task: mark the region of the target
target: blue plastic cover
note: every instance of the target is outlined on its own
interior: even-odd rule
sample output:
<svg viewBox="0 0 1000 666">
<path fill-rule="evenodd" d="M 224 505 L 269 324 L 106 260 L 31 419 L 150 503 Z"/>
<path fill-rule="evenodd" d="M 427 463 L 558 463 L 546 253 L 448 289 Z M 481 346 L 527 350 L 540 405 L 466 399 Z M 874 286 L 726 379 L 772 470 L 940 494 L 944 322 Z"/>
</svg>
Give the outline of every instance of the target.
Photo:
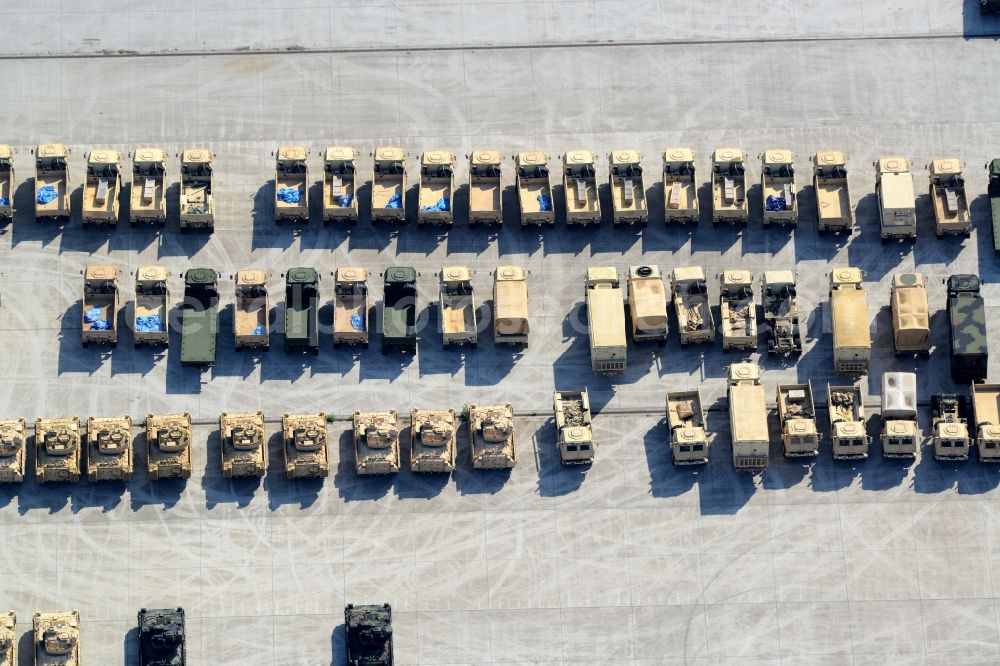
<svg viewBox="0 0 1000 666">
<path fill-rule="evenodd" d="M 260 325 L 255 328 L 253 332 L 253 336 L 264 336 L 266 332 L 264 326 Z"/>
<path fill-rule="evenodd" d="M 364 331 L 365 329 L 364 321 L 360 314 L 355 313 L 350 315 L 350 323 L 353 329 L 357 331 Z"/>
<path fill-rule="evenodd" d="M 159 315 L 150 315 L 148 316 L 140 316 L 136 318 L 136 328 L 138 332 L 161 332 L 165 330 L 164 323 Z"/>
<path fill-rule="evenodd" d="M 402 208 L 402 198 L 400 194 L 393 194 L 390 198 L 386 205 L 386 208 L 394 209 L 398 209 Z"/>
<path fill-rule="evenodd" d="M 85 321 L 91 325 L 91 330 L 111 330 L 111 323 L 103 317 L 103 312 L 101 308 L 97 307 L 93 307 L 85 312 L 84 317 Z"/>
<path fill-rule="evenodd" d="M 539 210 L 544 212 L 545 211 L 552 211 L 552 202 L 550 197 L 544 194 L 539 194 L 537 198 L 539 205 Z"/>
<path fill-rule="evenodd" d="M 9 206 L 10 204 L 10 200 L 6 197 L 0 197 L 0 206 Z"/>
<path fill-rule="evenodd" d="M 338 203 L 339 207 L 346 208 L 350 207 L 353 199 L 353 195 L 349 194 L 344 194 L 339 196 Z"/>
<path fill-rule="evenodd" d="M 39 204 L 46 204 L 57 198 L 58 194 L 54 186 L 43 186 L 37 190 L 36 199 Z"/>
<path fill-rule="evenodd" d="M 278 199 L 285 203 L 288 203 L 292 204 L 300 202 L 303 192 L 297 189 L 289 188 L 279 188 L 277 195 Z"/>
<path fill-rule="evenodd" d="M 787 207 L 786 198 L 770 195 L 766 197 L 765 207 L 766 211 L 772 212 L 785 211 Z"/>
<path fill-rule="evenodd" d="M 424 206 L 422 207 L 422 211 L 427 212 L 446 212 L 450 210 L 450 205 L 448 200 L 444 198 L 440 198 L 435 204 Z"/>
</svg>

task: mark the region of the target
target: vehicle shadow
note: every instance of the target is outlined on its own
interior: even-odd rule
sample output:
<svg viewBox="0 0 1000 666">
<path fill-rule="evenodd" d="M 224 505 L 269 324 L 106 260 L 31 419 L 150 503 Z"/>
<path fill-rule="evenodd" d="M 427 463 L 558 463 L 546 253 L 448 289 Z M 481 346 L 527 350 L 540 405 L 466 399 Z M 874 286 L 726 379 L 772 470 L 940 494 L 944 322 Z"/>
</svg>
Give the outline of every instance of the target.
<svg viewBox="0 0 1000 666">
<path fill-rule="evenodd" d="M 400 454 L 400 464 L 401 470 L 397 477 L 394 487 L 395 495 L 401 499 L 430 499 L 439 495 L 451 479 L 451 474 L 441 473 L 412 473 L 411 468 L 411 455 L 412 449 L 411 432 L 409 427 L 402 427 L 399 434 Z M 456 464 L 458 462 L 456 440 Z"/>
<path fill-rule="evenodd" d="M 84 474 L 81 483 L 74 485 L 71 496 L 71 510 L 73 514 L 77 514 L 86 509 L 93 508 L 100 508 L 102 513 L 106 513 L 117 507 L 121 503 L 129 484 L 123 481 L 104 481 L 97 483 L 86 482 Z"/>
<path fill-rule="evenodd" d="M 682 466 L 673 464 L 669 440 L 670 434 L 665 417 L 658 420 L 646 433 L 643 438 L 643 445 L 650 476 L 650 495 L 657 498 L 679 496 L 691 491 L 701 474 L 701 465 L 692 465 Z"/>
<path fill-rule="evenodd" d="M 592 465 L 562 465 L 557 446 L 538 446 L 537 442 L 555 442 L 557 435 L 555 428 L 554 418 L 547 418 L 532 435 L 535 442 L 536 462 L 538 466 L 538 477 L 537 486 L 540 497 L 561 497 L 576 491 L 581 487 L 586 478 L 586 474 Z"/>
<path fill-rule="evenodd" d="M 716 434 L 710 445 L 709 461 L 700 472 L 696 480 L 698 490 L 699 510 L 702 515 L 728 515 L 737 513 L 753 497 L 762 481 L 761 475 L 737 471 L 732 464 L 732 447 L 728 417 L 728 401 L 724 398 L 720 398 L 706 409 L 706 429 Z"/>
<path fill-rule="evenodd" d="M 700 215 L 699 226 L 707 229 L 701 233 L 692 233 L 691 248 L 692 253 L 699 252 L 718 252 L 723 253 L 732 247 L 740 240 L 744 233 L 738 226 L 722 223 L 717 226 L 712 226 L 712 189 L 710 181 L 698 186 L 697 193 Z"/>
<path fill-rule="evenodd" d="M 140 655 L 140 635 L 138 627 L 131 627 L 125 634 L 123 638 L 123 650 L 124 664 L 134 664 L 139 663 Z"/>
<path fill-rule="evenodd" d="M 996 489 L 1000 484 L 1000 468 L 992 464 L 984 464 L 979 461 L 974 446 L 967 461 L 935 460 L 932 441 L 929 437 L 921 448 L 919 463 L 914 468 L 914 476 L 913 487 L 915 492 L 922 494 L 939 494 L 954 490 L 960 495 L 981 495 Z"/>
<path fill-rule="evenodd" d="M 206 466 L 201 482 L 205 497 L 205 506 L 210 511 L 220 504 L 231 504 L 242 509 L 251 503 L 257 490 L 261 485 L 262 479 L 258 477 L 251 477 L 225 478 L 222 473 L 220 462 L 222 442 L 220 433 L 217 429 L 213 429 L 206 439 Z"/>
<path fill-rule="evenodd" d="M 35 178 L 30 178 L 18 185 L 14 192 L 12 203 L 15 211 L 10 225 L 11 241 L 12 248 L 23 242 L 38 241 L 44 247 L 52 243 L 70 224 L 71 220 L 63 224 L 58 224 L 47 221 L 37 222 L 34 214 L 35 196 Z"/>
<path fill-rule="evenodd" d="M 516 187 L 508 184 L 501 193 L 502 211 L 502 228 L 495 233 L 498 239 L 498 252 L 501 257 L 522 254 L 529 256 L 538 251 L 542 246 L 544 235 L 540 227 L 532 226 L 522 226 L 520 219 L 520 207 Z"/>
<path fill-rule="evenodd" d="M 252 236 L 251 245 L 252 249 L 269 248 L 287 249 L 291 246 L 297 235 L 299 230 L 292 225 L 280 225 L 275 222 L 274 210 L 275 182 L 273 178 L 258 188 L 253 197 L 251 216 Z"/>
<path fill-rule="evenodd" d="M 1000 37 L 1000 14 L 983 16 L 981 12 L 979 0 L 964 0 L 962 4 L 963 28 L 963 38 L 967 40 L 980 38 L 988 38 L 996 40 Z"/>
<path fill-rule="evenodd" d="M 264 487 L 267 492 L 270 512 L 277 511 L 283 506 L 294 504 L 298 504 L 300 509 L 310 508 L 317 500 L 325 482 L 325 478 L 309 478 L 289 479 L 285 470 L 285 446 L 283 434 L 280 430 L 270 435 L 267 446 L 268 456 L 268 472 L 264 480 Z M 329 462 L 329 442 L 327 450 Z"/>
<path fill-rule="evenodd" d="M 205 368 L 183 366 L 180 361 L 181 353 L 181 337 L 182 323 L 180 303 L 176 303 L 171 309 L 168 317 L 169 327 L 170 346 L 166 358 L 166 394 L 200 394 Z"/>
<path fill-rule="evenodd" d="M 84 349 L 82 345 L 82 301 L 76 299 L 63 314 L 60 319 L 60 327 L 58 335 L 58 359 L 57 372 L 61 375 L 65 373 L 86 373 L 92 375 L 99 369 L 104 362 L 111 359 L 112 349 L 109 345 L 92 343 L 88 348 Z"/>
<path fill-rule="evenodd" d="M 395 480 L 394 475 L 360 475 L 356 472 L 353 427 L 342 431 L 338 439 L 338 462 L 333 481 L 342 500 L 349 502 L 360 501 L 372 501 L 385 497 L 393 486 Z"/>
<path fill-rule="evenodd" d="M 187 258 L 195 256 L 210 241 L 213 232 L 209 229 L 201 228 L 180 228 L 180 214 L 179 205 L 180 183 L 173 183 L 166 188 L 165 193 L 167 200 L 167 225 L 161 232 L 156 235 L 157 243 L 157 256 L 161 259 L 169 257 L 182 257 Z"/>
<path fill-rule="evenodd" d="M 330 666 L 346 666 L 347 636 L 347 629 L 346 624 L 342 622 L 335 627 L 331 634 L 330 640 L 332 655 Z"/>
<path fill-rule="evenodd" d="M 474 468 L 471 463 L 472 459 L 471 444 L 471 428 L 467 416 L 459 416 L 459 421 L 456 438 L 456 468 L 452 475 L 458 492 L 463 496 L 477 494 L 495 494 L 501 491 L 515 471 L 508 468 L 487 470 Z M 516 453 L 523 454 L 523 447 L 517 443 L 525 441 L 524 437 L 517 435 L 515 441 Z"/>
</svg>

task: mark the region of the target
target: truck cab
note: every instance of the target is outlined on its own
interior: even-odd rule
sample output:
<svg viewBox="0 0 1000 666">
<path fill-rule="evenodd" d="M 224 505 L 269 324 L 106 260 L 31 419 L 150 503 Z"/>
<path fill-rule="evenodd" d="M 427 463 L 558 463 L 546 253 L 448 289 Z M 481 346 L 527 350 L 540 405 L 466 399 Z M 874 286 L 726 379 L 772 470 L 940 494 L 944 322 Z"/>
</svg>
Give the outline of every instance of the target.
<svg viewBox="0 0 1000 666">
<path fill-rule="evenodd" d="M 137 149 L 132 156 L 133 161 L 129 219 L 131 225 L 142 224 L 154 224 L 164 228 L 166 222 L 165 174 L 166 152 L 159 148 L 148 147 Z"/>
<path fill-rule="evenodd" d="M 423 153 L 420 158 L 420 179 L 418 193 L 418 227 L 426 224 L 449 225 L 453 224 L 453 198 L 455 187 L 456 156 L 447 151 L 431 150 Z"/>
<path fill-rule="evenodd" d="M 356 175 L 358 152 L 355 148 L 347 146 L 330 146 L 324 150 L 323 210 L 323 218 L 324 224 L 334 221 L 341 221 L 356 225 L 359 218 L 359 210 L 356 186 Z"/>
<path fill-rule="evenodd" d="M 373 223 L 384 222 L 405 223 L 406 219 L 405 199 L 406 183 L 406 163 L 407 153 L 403 148 L 394 146 L 381 146 L 376 149 L 372 156 L 374 160 L 372 189 L 371 218 Z"/>
<path fill-rule="evenodd" d="M 286 352 L 294 350 L 305 350 L 315 356 L 319 354 L 319 328 L 318 321 L 319 299 L 319 274 L 315 269 L 306 267 L 291 268 L 285 276 L 286 283 L 285 294 L 286 298 L 284 326 L 285 340 L 284 347 Z"/>
<path fill-rule="evenodd" d="M 830 231 L 839 232 L 843 231 L 852 232 L 854 224 L 847 170 L 846 167 L 847 157 L 843 152 L 834 150 L 818 151 L 812 158 L 813 166 L 813 182 L 816 199 L 817 221 L 817 228 L 820 233 Z"/>
<path fill-rule="evenodd" d="M 609 167 L 609 183 L 612 201 L 613 222 L 616 226 L 624 224 L 646 226 L 648 221 L 648 214 L 641 162 L 642 156 L 639 151 L 630 149 L 620 149 L 611 152 L 608 156 Z"/>
<path fill-rule="evenodd" d="M 497 150 L 474 150 L 469 158 L 469 224 L 501 224 L 503 220 L 502 211 L 502 156 Z"/>
<path fill-rule="evenodd" d="M 121 156 L 117 150 L 92 150 L 87 155 L 86 176 L 83 193 L 82 216 L 82 225 L 117 225 L 119 210 L 119 194 L 121 190 Z"/>
<path fill-rule="evenodd" d="M 689 148 L 667 148 L 663 155 L 663 183 L 665 214 L 665 223 L 698 224 L 700 215 L 695 176 L 694 152 Z"/>
<path fill-rule="evenodd" d="M 942 239 L 945 234 L 971 236 L 972 225 L 961 162 L 958 158 L 941 158 L 933 161 L 929 167 L 929 192 L 935 215 L 935 232 L 938 239 Z"/>
<path fill-rule="evenodd" d="M 794 159 L 795 155 L 792 151 L 784 149 L 769 149 L 760 156 L 762 167 L 761 181 L 763 225 L 767 227 L 771 224 L 796 225 L 798 220 L 798 206 L 795 180 Z"/>
<path fill-rule="evenodd" d="M 309 182 L 307 159 L 310 153 L 307 148 L 300 146 L 280 146 L 276 154 L 272 153 L 276 158 L 275 171 L 275 182 L 274 217 L 277 224 L 287 220 L 295 220 L 309 223 Z"/>
<path fill-rule="evenodd" d="M 57 143 L 39 144 L 35 151 L 35 214 L 36 222 L 47 220 L 58 222 L 68 222 L 71 216 L 70 197 L 70 181 L 67 160 L 71 150 L 64 145 Z"/>
<path fill-rule="evenodd" d="M 264 414 L 260 411 L 247 413 L 221 413 L 219 419 L 219 431 L 221 442 L 221 465 L 224 478 L 252 476 L 264 477 L 267 467 L 267 436 L 264 429 Z"/>
<path fill-rule="evenodd" d="M 908 160 L 904 157 L 894 156 L 879 159 L 874 165 L 876 169 L 876 193 L 878 197 L 880 209 L 881 230 L 880 234 L 883 244 L 892 238 L 916 238 L 915 193 Z"/>
<path fill-rule="evenodd" d="M 712 221 L 713 227 L 723 222 L 730 224 L 746 224 L 748 219 L 748 210 L 745 168 L 747 157 L 743 150 L 736 148 L 717 148 L 712 155 L 712 194 L 713 200 Z"/>
<path fill-rule="evenodd" d="M 924 277 L 921 273 L 910 272 L 893 274 L 890 298 L 893 332 L 893 343 L 896 354 L 911 352 L 929 355 L 931 346 L 930 315 Z"/>
<path fill-rule="evenodd" d="M 554 226 L 555 220 L 549 169 L 547 165 L 548 157 L 543 151 L 526 151 L 514 155 L 517 192 L 522 226 L 533 225 L 543 225 Z"/>
<path fill-rule="evenodd" d="M 133 474 L 132 421 L 130 416 L 126 415 L 121 417 L 89 417 L 87 422 L 86 445 L 86 465 L 89 482 L 112 481 L 128 481 Z"/>
<path fill-rule="evenodd" d="M 286 479 L 307 478 L 326 478 L 329 473 L 328 430 L 325 413 L 299 414 L 284 413 L 282 417 L 282 434 Z"/>
</svg>

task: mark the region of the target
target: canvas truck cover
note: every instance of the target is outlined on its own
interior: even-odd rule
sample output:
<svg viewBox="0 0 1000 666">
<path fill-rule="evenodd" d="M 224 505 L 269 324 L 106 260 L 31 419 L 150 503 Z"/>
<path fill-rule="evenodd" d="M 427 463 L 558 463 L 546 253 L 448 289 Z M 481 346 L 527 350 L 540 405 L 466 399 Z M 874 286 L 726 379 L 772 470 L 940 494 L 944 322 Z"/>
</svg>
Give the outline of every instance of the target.
<svg viewBox="0 0 1000 666">
<path fill-rule="evenodd" d="M 893 309 L 896 319 L 893 323 L 898 337 L 896 342 L 907 344 L 919 344 L 921 339 L 926 336 L 930 325 L 930 316 L 926 289 L 922 288 L 922 280 L 914 273 L 904 273 L 894 276 L 894 288 L 892 293 Z"/>
<path fill-rule="evenodd" d="M 868 318 L 867 301 L 865 292 L 861 290 L 851 290 L 837 289 L 831 293 L 831 303 L 833 311 L 833 339 L 835 348 L 870 347 L 871 341 Z"/>
<path fill-rule="evenodd" d="M 985 307 L 983 298 L 957 297 L 949 297 L 948 312 L 952 334 L 951 345 L 953 354 L 964 355 L 986 355 L 988 351 Z"/>
<path fill-rule="evenodd" d="M 884 420 L 902 420 L 915 419 L 917 414 L 917 381 L 915 373 L 903 372 L 885 372 L 882 379 L 882 400 L 881 413 Z"/>
<path fill-rule="evenodd" d="M 635 301 L 631 304 L 634 318 L 642 323 L 641 328 L 648 329 L 654 329 L 664 326 L 667 318 L 666 305 L 666 294 L 664 284 L 657 271 L 653 270 L 644 275 L 638 272 L 647 267 L 641 266 L 634 268 L 631 278 L 632 295 Z"/>
<path fill-rule="evenodd" d="M 519 335 L 525 332 L 528 315 L 527 286 L 524 277 L 523 269 L 512 267 L 500 267 L 497 272 L 498 278 L 495 283 L 495 311 L 497 332 L 502 335 Z"/>
<path fill-rule="evenodd" d="M 624 307 L 621 289 L 606 289 L 601 288 L 588 290 L 588 315 L 592 348 L 601 347 L 624 347 L 626 343 L 625 320 Z"/>
<path fill-rule="evenodd" d="M 732 437 L 734 442 L 769 441 L 769 434 L 767 420 L 766 399 L 764 386 L 757 384 L 737 384 L 729 387 L 729 409 L 733 411 L 731 421 L 733 430 Z"/>
</svg>

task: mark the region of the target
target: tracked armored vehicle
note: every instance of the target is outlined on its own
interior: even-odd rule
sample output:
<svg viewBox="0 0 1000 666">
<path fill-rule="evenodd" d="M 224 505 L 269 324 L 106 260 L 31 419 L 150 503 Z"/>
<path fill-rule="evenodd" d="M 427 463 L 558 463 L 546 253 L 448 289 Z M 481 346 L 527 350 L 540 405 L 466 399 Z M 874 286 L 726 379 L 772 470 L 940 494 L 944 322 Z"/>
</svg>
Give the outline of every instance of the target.
<svg viewBox="0 0 1000 666">
<path fill-rule="evenodd" d="M 141 609 L 138 614 L 140 666 L 186 666 L 186 632 L 185 613 L 182 607 L 171 609 Z"/>
<path fill-rule="evenodd" d="M 148 414 L 146 418 L 147 470 L 150 478 L 154 480 L 168 478 L 190 478 L 192 471 L 192 448 L 193 438 L 191 417 L 187 412 L 178 414 Z"/>
<path fill-rule="evenodd" d="M 455 410 L 442 410 L 412 409 L 411 414 L 410 440 L 411 444 L 410 461 L 411 472 L 449 473 L 455 469 L 456 455 L 456 434 L 457 424 Z"/>
<path fill-rule="evenodd" d="M 469 405 L 469 421 L 471 437 L 471 451 L 473 467 L 477 469 L 490 469 L 513 468 L 516 462 L 515 435 L 512 404 L 508 403 L 504 405 L 478 406 L 474 404 Z"/>
<path fill-rule="evenodd" d="M 35 658 L 35 666 L 80 666 L 80 615 L 78 610 L 49 613 L 36 612 L 33 617 L 33 638 Z"/>
<path fill-rule="evenodd" d="M 355 466 L 358 474 L 384 474 L 395 473 L 400 470 L 400 452 L 397 414 L 395 410 L 368 412 L 355 411 L 353 415 L 353 431 L 355 450 Z"/>
<path fill-rule="evenodd" d="M 264 426 L 264 412 L 242 413 L 223 413 L 219 416 L 219 430 L 221 442 L 221 457 L 222 471 L 225 478 L 249 476 L 263 477 L 267 468 L 267 441 Z"/>
<path fill-rule="evenodd" d="M 360 605 L 348 604 L 345 608 L 345 622 L 347 634 L 347 666 L 393 666 L 394 660 L 391 605 L 387 604 L 377 605 Z"/>
<path fill-rule="evenodd" d="M 329 473 L 328 428 L 325 414 L 291 414 L 285 413 L 282 417 L 283 446 L 286 477 L 290 479 L 301 478 L 326 478 Z"/>
<path fill-rule="evenodd" d="M 16 628 L 16 614 L 13 612 L 0 612 L 0 666 L 18 666 L 18 636 Z"/>
<path fill-rule="evenodd" d="M 738 224 L 745 225 L 748 220 L 748 209 L 745 167 L 747 156 L 743 150 L 735 148 L 718 148 L 712 154 L 712 224 L 716 227 L 719 223 Z"/>
<path fill-rule="evenodd" d="M 24 418 L 0 420 L 0 483 L 19 483 L 24 481 L 26 470 L 27 447 L 26 422 Z"/>
<path fill-rule="evenodd" d="M 87 474 L 89 482 L 110 481 L 128 481 L 133 474 L 132 423 L 131 417 L 126 415 L 121 417 L 109 417 L 103 418 L 89 417 L 87 423 Z"/>
<path fill-rule="evenodd" d="M 53 482 L 78 482 L 81 475 L 81 445 L 80 422 L 78 417 L 67 418 L 36 419 L 34 432 L 35 456 L 35 479 L 38 484 Z"/>
</svg>

